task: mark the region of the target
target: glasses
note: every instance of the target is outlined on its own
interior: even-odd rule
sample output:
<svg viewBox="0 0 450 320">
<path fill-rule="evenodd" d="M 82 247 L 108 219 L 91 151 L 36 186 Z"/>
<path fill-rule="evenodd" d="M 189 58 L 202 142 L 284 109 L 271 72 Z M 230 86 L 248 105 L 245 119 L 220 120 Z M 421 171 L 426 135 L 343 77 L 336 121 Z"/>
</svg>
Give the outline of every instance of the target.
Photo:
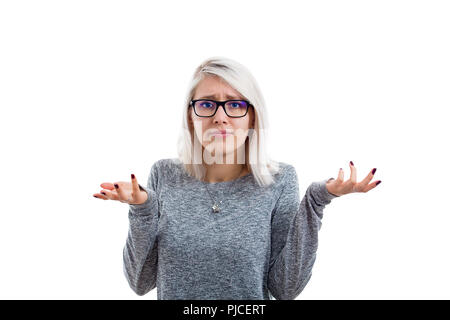
<svg viewBox="0 0 450 320">
<path fill-rule="evenodd" d="M 252 106 L 249 101 L 243 100 L 231 100 L 223 101 L 205 100 L 191 100 L 189 106 L 194 108 L 195 114 L 200 117 L 210 117 L 214 116 L 217 111 L 219 106 L 222 106 L 224 110 L 228 117 L 237 118 L 243 117 L 247 114 L 249 106 Z"/>
</svg>

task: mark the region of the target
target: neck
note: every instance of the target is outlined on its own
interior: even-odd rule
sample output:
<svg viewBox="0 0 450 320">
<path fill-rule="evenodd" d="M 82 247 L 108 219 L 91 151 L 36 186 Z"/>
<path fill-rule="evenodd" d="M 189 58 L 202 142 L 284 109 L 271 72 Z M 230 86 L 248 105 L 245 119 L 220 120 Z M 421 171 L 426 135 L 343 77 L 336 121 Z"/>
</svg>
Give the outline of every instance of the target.
<svg viewBox="0 0 450 320">
<path fill-rule="evenodd" d="M 234 180 L 238 178 L 247 174 L 248 172 L 247 168 L 245 164 L 213 164 L 211 165 L 205 165 L 207 171 L 205 177 L 205 181 L 210 183 L 223 182 Z"/>
<path fill-rule="evenodd" d="M 231 181 L 246 175 L 250 172 L 247 165 L 248 161 L 248 154 L 246 146 L 246 142 L 244 145 L 240 147 L 240 150 L 234 152 L 234 160 L 232 163 L 228 163 L 225 153 L 217 156 L 225 163 L 219 163 L 214 162 L 211 164 L 204 164 L 206 169 L 206 173 L 204 179 L 205 182 L 213 183 Z M 242 154 L 242 152 L 245 152 L 245 163 L 242 163 L 242 161 L 238 161 L 238 154 Z M 210 157 L 215 158 L 215 156 L 210 155 Z"/>
</svg>

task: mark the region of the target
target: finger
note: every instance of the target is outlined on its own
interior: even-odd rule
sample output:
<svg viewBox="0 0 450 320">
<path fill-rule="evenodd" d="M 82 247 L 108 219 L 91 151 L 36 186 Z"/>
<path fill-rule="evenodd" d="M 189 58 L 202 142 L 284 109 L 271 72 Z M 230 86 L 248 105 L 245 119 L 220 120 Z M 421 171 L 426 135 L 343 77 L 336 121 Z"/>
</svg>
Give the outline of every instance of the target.
<svg viewBox="0 0 450 320">
<path fill-rule="evenodd" d="M 127 200 L 126 197 L 125 192 L 124 194 L 123 188 L 120 188 L 120 183 L 118 182 L 116 182 L 113 184 L 116 192 L 117 192 L 118 196 L 118 200 L 122 201 L 126 201 Z"/>
<path fill-rule="evenodd" d="M 339 182 L 343 182 L 344 180 L 344 172 L 342 168 L 340 168 L 338 175 L 337 181 L 338 180 Z"/>
<path fill-rule="evenodd" d="M 132 188 L 132 194 L 135 195 L 139 194 L 140 191 L 139 186 L 137 179 L 134 174 L 131 174 Z"/>
<path fill-rule="evenodd" d="M 376 169 L 377 168 L 373 168 L 365 178 L 359 183 L 363 188 L 366 187 L 367 184 L 373 179 Z"/>
<path fill-rule="evenodd" d="M 374 188 L 382 182 L 379 180 L 377 181 L 376 181 L 372 183 L 371 183 L 365 187 L 362 191 L 363 192 L 367 192 Z"/>
<path fill-rule="evenodd" d="M 106 189 L 113 190 L 115 189 L 113 184 L 108 182 L 107 183 L 103 183 L 100 185 L 101 187 Z"/>
<path fill-rule="evenodd" d="M 106 189 L 103 189 L 100 193 L 104 195 L 107 199 L 112 200 L 118 200 L 118 195 L 116 191 L 115 190 L 111 191 Z"/>
<path fill-rule="evenodd" d="M 99 199 L 108 200 L 103 194 L 101 194 L 97 193 L 93 195 L 94 197 Z"/>
<path fill-rule="evenodd" d="M 357 180 L 357 176 L 356 169 L 352 161 L 350 161 L 350 164 L 349 164 L 351 172 L 350 173 L 350 181 L 355 184 L 356 184 Z"/>
</svg>

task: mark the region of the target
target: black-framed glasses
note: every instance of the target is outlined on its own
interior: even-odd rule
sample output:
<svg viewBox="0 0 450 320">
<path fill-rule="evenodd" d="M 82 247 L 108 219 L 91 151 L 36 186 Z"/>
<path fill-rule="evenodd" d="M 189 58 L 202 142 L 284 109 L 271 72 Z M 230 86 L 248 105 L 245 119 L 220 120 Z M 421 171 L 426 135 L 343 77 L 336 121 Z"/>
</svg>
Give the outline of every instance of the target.
<svg viewBox="0 0 450 320">
<path fill-rule="evenodd" d="M 217 111 L 219 106 L 222 106 L 225 112 L 229 117 L 236 118 L 244 117 L 248 112 L 248 108 L 253 105 L 249 101 L 245 100 L 235 100 L 219 101 L 211 100 L 199 99 L 197 100 L 191 100 L 189 106 L 194 108 L 195 114 L 200 117 L 210 117 L 214 116 Z"/>
</svg>

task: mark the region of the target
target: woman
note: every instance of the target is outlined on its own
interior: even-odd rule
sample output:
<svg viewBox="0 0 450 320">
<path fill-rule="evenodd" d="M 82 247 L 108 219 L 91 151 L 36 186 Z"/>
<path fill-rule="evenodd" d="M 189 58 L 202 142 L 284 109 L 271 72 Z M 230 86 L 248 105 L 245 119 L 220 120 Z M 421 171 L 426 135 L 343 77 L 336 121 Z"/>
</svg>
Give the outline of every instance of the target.
<svg viewBox="0 0 450 320">
<path fill-rule="evenodd" d="M 350 163 L 351 178 L 343 182 L 344 171 L 340 169 L 337 179 L 332 178 L 311 184 L 300 203 L 296 169 L 290 164 L 273 161 L 267 157 L 264 130 L 268 127 L 264 100 L 255 80 L 245 67 L 230 59 L 215 57 L 205 61 L 195 71 L 184 110 L 178 158 L 157 160 L 151 168 L 146 187 L 141 187 L 132 173 L 130 182 L 101 183 L 102 191 L 93 196 L 102 199 L 129 203 L 129 231 L 123 253 L 125 275 L 131 288 L 140 296 L 157 287 L 157 299 L 296 299 L 310 279 L 318 245 L 318 235 L 325 206 L 335 197 L 354 192 L 368 192 L 381 181 L 370 183 L 376 170 L 374 168 L 362 182 L 356 183 L 356 168 Z"/>
</svg>

